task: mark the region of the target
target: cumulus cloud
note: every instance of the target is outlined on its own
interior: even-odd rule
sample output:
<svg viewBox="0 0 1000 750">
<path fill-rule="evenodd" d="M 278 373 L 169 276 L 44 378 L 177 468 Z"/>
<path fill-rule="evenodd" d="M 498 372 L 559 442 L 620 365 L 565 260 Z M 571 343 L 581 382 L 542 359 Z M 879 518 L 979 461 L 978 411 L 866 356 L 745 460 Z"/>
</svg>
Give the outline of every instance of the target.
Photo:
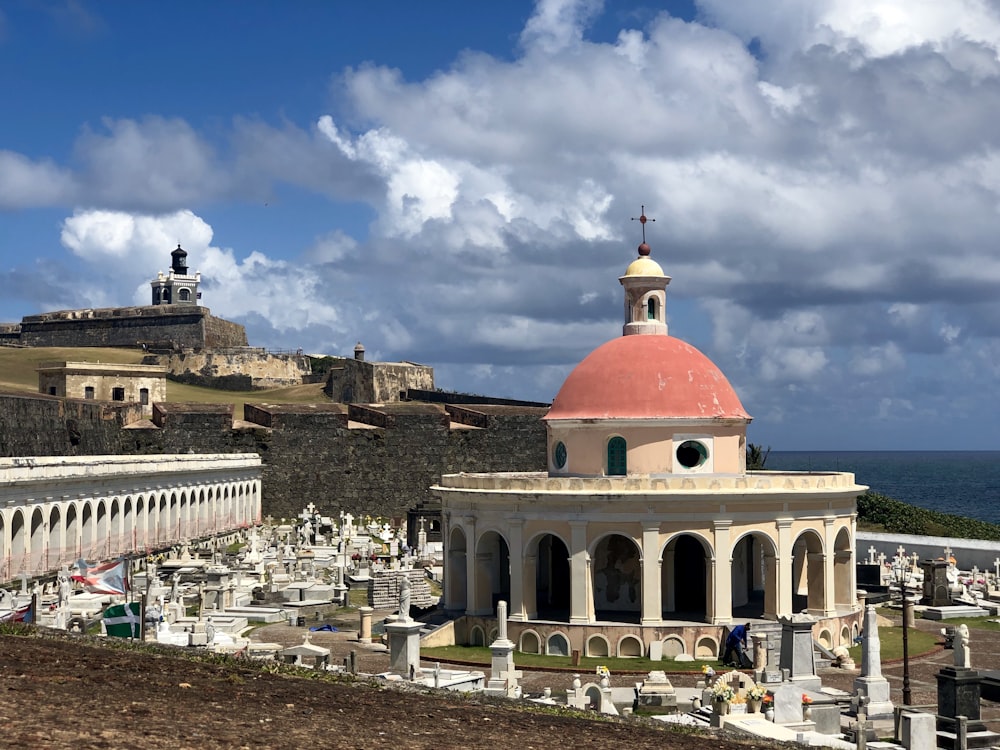
<svg viewBox="0 0 1000 750">
<path fill-rule="evenodd" d="M 161 117 L 108 120 L 78 136 L 72 165 L 0 151 L 0 208 L 63 204 L 77 209 L 63 226 L 63 244 L 89 263 L 141 258 L 144 274 L 133 281 L 137 299 L 145 296 L 146 269 L 165 265 L 167 250 L 181 240 L 205 275 L 206 305 L 248 322 L 264 337 L 308 337 L 310 350 L 364 338 L 369 351 L 436 364 L 440 373 L 483 391 L 515 380 L 522 395 L 550 399 L 569 366 L 621 329 L 619 276 L 640 241 L 633 218 L 644 203 L 656 223 L 646 226 L 655 257 L 673 278 L 667 299 L 671 331 L 707 351 L 738 386 L 750 412 L 787 424 L 854 412 L 906 420 L 947 419 L 950 374 L 958 370 L 983 387 L 1000 332 L 1000 265 L 994 253 L 1000 210 L 1000 11 L 984 0 L 770 0 L 754 4 L 698 0 L 699 21 L 689 23 L 663 12 L 595 42 L 589 29 L 604 10 L 597 0 L 540 0 L 507 59 L 466 50 L 449 65 L 417 80 L 375 61 L 338 74 L 335 106 L 309 123 L 269 123 L 241 117 L 210 136 L 183 120 Z M 265 201 L 288 185 L 335 202 L 352 201 L 374 216 L 362 231 L 312 224 L 292 247 L 227 247 L 199 215 L 207 205 L 233 200 Z"/>
<path fill-rule="evenodd" d="M 33 161 L 19 154 L 0 149 L 0 209 L 19 209 L 33 206 L 58 203 L 66 200 L 73 194 L 74 182 L 70 173 L 49 161 Z"/>
</svg>

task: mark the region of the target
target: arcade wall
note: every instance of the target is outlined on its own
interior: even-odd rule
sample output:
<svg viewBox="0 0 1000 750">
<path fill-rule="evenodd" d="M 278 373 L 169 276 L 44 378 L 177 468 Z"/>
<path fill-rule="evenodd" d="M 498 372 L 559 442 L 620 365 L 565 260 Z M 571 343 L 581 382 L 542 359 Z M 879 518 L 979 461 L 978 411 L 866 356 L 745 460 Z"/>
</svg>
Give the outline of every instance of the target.
<svg viewBox="0 0 1000 750">
<path fill-rule="evenodd" d="M 138 405 L 121 405 L 39 396 L 0 394 L 0 456 L 257 452 L 263 460 L 262 514 L 290 518 L 312 501 L 324 515 L 345 512 L 402 517 L 415 506 L 433 510 L 440 506 L 428 489 L 443 474 L 464 471 L 544 471 L 546 463 L 544 408 L 497 406 L 462 407 L 408 402 L 375 407 L 336 404 L 314 405 L 246 406 L 245 420 L 233 423 L 232 405 L 155 404 L 152 422 L 142 421 Z"/>
</svg>

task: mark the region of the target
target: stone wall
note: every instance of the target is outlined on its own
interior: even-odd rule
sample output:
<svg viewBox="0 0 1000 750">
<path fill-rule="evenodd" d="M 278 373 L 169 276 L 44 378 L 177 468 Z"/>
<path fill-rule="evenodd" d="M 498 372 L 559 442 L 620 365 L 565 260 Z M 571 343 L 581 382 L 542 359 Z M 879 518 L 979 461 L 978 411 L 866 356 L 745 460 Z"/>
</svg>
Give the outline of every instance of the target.
<svg viewBox="0 0 1000 750">
<path fill-rule="evenodd" d="M 0 456 L 256 452 L 263 460 L 263 513 L 279 517 L 296 516 L 311 500 L 323 514 L 336 515 L 339 510 L 400 518 L 413 508 L 437 509 L 440 505 L 427 489 L 444 474 L 465 471 L 544 471 L 546 464 L 545 428 L 540 420 L 546 409 L 493 406 L 473 409 L 428 404 L 404 403 L 375 407 L 349 407 L 338 404 L 298 405 L 247 405 L 243 420 L 233 423 L 232 405 L 155 403 L 152 423 L 140 421 L 139 405 L 113 405 L 101 402 L 65 400 L 54 397 L 0 394 Z"/>
<path fill-rule="evenodd" d="M 400 394 L 410 389 L 434 390 L 433 367 L 408 363 L 371 362 L 347 358 L 336 358 L 336 362 L 330 368 L 324 390 L 328 396 L 341 403 L 388 403 L 400 401 Z"/>
<path fill-rule="evenodd" d="M 210 350 L 189 350 L 161 355 L 150 355 L 143 359 L 143 364 L 157 364 L 167 367 L 169 378 L 174 381 L 209 387 L 233 390 L 264 389 L 302 384 L 304 376 L 312 372 L 308 357 L 291 354 L 273 354 L 258 348 L 242 347 Z"/>
<path fill-rule="evenodd" d="M 246 331 L 241 325 L 213 317 L 208 308 L 197 306 L 154 306 L 58 311 L 23 317 L 20 326 L 19 344 L 36 347 L 134 347 L 145 344 L 153 348 L 247 346 Z"/>
</svg>

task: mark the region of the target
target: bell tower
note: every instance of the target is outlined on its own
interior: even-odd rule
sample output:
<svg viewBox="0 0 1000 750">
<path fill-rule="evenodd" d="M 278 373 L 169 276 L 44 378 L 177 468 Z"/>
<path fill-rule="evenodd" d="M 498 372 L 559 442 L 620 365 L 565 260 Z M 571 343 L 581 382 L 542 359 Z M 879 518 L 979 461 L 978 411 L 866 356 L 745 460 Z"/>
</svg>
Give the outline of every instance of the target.
<svg viewBox="0 0 1000 750">
<path fill-rule="evenodd" d="M 200 271 L 193 274 L 188 274 L 187 253 L 178 243 L 177 248 L 171 252 L 172 263 L 168 273 L 158 272 L 157 278 L 151 282 L 152 292 L 152 305 L 188 305 L 197 306 L 201 295 L 198 289 L 200 282 Z"/>
<path fill-rule="evenodd" d="M 622 335 L 668 335 L 668 330 L 665 311 L 666 289 L 672 278 L 665 275 L 659 264 L 650 257 L 651 249 L 645 240 L 645 225 L 647 221 L 655 221 L 645 217 L 644 208 L 639 220 L 643 227 L 643 241 L 638 248 L 638 258 L 631 263 L 626 270 L 625 275 L 619 278 L 625 292 L 625 322 Z"/>
</svg>

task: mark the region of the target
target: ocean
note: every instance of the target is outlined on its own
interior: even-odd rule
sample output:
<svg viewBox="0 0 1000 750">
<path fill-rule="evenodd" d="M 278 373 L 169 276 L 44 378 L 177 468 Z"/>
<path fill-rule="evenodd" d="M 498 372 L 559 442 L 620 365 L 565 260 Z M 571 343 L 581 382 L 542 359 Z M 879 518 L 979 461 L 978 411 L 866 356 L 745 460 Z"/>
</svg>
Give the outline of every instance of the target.
<svg viewBox="0 0 1000 750">
<path fill-rule="evenodd" d="M 772 470 L 820 471 L 825 470 L 854 472 L 858 484 L 868 485 L 873 491 L 918 507 L 1000 524 L 1000 451 L 851 451 L 845 452 L 823 451 L 771 451 L 764 468 Z"/>
</svg>

